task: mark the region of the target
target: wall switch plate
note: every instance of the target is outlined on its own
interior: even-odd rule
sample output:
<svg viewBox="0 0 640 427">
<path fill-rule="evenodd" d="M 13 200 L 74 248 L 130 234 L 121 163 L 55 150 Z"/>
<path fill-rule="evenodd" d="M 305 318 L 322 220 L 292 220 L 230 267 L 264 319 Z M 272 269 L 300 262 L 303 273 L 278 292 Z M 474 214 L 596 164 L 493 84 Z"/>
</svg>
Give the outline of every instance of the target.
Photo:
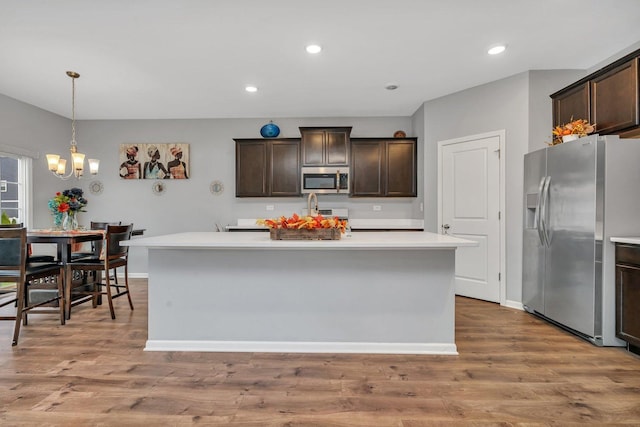
<svg viewBox="0 0 640 427">
<path fill-rule="evenodd" d="M 380 211 L 382 210 L 382 206 L 380 205 L 373 205 L 373 211 Z"/>
<path fill-rule="evenodd" d="M 274 205 L 266 205 L 266 210 L 269 211 L 273 211 L 274 209 Z"/>
<path fill-rule="evenodd" d="M 422 201 L 420 204 L 420 212 L 423 212 L 424 210 L 424 204 Z"/>
</svg>

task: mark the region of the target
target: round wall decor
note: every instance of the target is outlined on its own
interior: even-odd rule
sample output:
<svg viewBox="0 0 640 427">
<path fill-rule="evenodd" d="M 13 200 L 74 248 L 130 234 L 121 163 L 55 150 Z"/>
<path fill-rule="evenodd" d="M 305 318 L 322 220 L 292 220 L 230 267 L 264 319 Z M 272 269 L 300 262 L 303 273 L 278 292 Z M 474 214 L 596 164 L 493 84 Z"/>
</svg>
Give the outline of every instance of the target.
<svg viewBox="0 0 640 427">
<path fill-rule="evenodd" d="M 404 138 L 406 137 L 406 133 L 404 131 L 400 130 L 396 131 L 393 136 L 395 137 L 393 138 Z"/>
<path fill-rule="evenodd" d="M 210 192 L 214 195 L 220 195 L 222 194 L 224 190 L 224 186 L 222 182 L 218 180 L 214 180 L 216 181 L 211 182 L 210 187 L 209 186 Z"/>
<path fill-rule="evenodd" d="M 153 193 L 157 195 L 161 195 L 165 193 L 166 191 L 166 184 L 161 181 L 157 181 L 152 184 L 152 189 Z"/>
<path fill-rule="evenodd" d="M 89 189 L 90 193 L 94 195 L 98 195 L 102 193 L 104 188 L 104 187 L 101 181 L 97 180 L 89 182 Z"/>
</svg>

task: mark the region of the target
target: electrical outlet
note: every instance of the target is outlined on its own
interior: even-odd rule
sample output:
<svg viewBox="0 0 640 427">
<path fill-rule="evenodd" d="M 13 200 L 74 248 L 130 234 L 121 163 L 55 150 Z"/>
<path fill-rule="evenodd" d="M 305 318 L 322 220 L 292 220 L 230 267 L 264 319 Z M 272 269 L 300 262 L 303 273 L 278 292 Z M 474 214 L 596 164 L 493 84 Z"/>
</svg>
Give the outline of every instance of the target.
<svg viewBox="0 0 640 427">
<path fill-rule="evenodd" d="M 380 211 L 382 210 L 382 206 L 380 205 L 373 205 L 373 211 Z"/>
<path fill-rule="evenodd" d="M 274 209 L 274 205 L 266 205 L 266 210 L 269 211 L 273 211 Z"/>
</svg>

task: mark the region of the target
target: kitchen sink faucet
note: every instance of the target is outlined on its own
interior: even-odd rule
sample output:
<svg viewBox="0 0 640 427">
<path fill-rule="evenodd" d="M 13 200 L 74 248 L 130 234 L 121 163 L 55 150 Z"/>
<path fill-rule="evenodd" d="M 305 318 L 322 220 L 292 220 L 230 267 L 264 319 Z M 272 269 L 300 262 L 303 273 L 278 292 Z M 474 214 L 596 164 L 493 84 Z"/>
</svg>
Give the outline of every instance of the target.
<svg viewBox="0 0 640 427">
<path fill-rule="evenodd" d="M 317 196 L 315 193 L 311 192 L 308 197 L 307 210 L 307 214 L 310 216 L 314 216 L 318 215 L 318 201 Z M 314 199 L 315 203 L 313 210 L 312 209 L 312 199 Z"/>
</svg>

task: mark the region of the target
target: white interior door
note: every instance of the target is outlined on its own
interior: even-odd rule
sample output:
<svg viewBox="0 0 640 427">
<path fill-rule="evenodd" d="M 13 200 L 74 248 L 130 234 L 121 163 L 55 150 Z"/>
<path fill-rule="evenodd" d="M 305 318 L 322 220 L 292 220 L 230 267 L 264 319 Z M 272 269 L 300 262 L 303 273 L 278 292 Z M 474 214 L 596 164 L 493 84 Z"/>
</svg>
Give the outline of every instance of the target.
<svg viewBox="0 0 640 427">
<path fill-rule="evenodd" d="M 500 133 L 495 133 L 439 142 L 440 183 L 439 190 L 440 209 L 439 222 L 440 232 L 479 242 L 478 246 L 458 248 L 456 252 L 456 269 L 455 284 L 456 294 L 494 302 L 500 302 L 501 293 L 500 282 L 500 241 Z"/>
</svg>

